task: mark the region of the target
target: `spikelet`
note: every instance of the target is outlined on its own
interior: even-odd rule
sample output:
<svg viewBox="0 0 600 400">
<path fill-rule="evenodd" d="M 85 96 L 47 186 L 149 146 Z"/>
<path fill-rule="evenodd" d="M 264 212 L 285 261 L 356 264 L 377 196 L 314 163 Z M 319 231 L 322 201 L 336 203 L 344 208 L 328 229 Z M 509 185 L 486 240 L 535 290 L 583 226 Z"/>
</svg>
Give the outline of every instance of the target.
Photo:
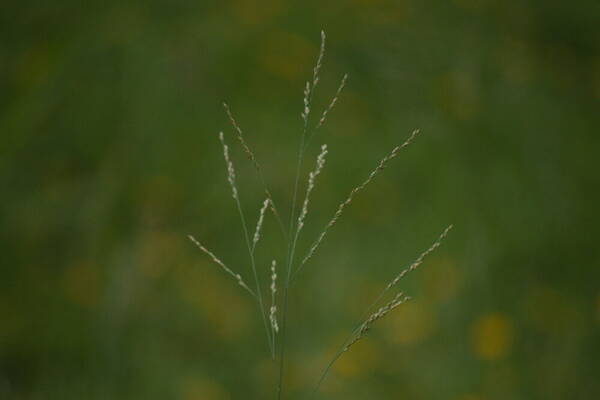
<svg viewBox="0 0 600 400">
<path fill-rule="evenodd" d="M 277 333 L 279 330 L 279 328 L 276 316 L 277 309 L 276 302 L 276 297 L 277 287 L 276 283 L 277 279 L 276 268 L 276 261 L 273 259 L 271 267 L 271 287 L 270 285 L 271 292 L 271 297 L 270 318 L 271 326 L 274 333 Z"/>
<path fill-rule="evenodd" d="M 311 92 L 311 88 L 309 80 L 308 82 L 307 80 L 306 85 L 304 91 L 303 103 L 304 107 L 303 111 L 301 114 L 302 118 L 306 124 L 308 121 L 308 116 L 310 113 L 310 101 L 309 97 Z"/>
<path fill-rule="evenodd" d="M 388 285 L 385 290 L 386 291 L 394 286 L 408 273 L 414 270 L 422 264 L 425 257 L 427 256 L 440 246 L 442 242 L 453 227 L 453 225 L 449 225 L 441 234 L 435 242 L 425 251 L 408 267 L 399 273 Z"/>
<path fill-rule="evenodd" d="M 328 107 L 324 110 L 322 115 L 320 119 L 315 128 L 316 129 L 320 128 L 325 122 L 328 114 L 329 114 L 336 104 L 341 93 L 346 84 L 346 83 L 348 76 L 349 75 L 345 74 L 339 86 L 335 95 L 331 101 Z"/>
<path fill-rule="evenodd" d="M 296 272 L 298 272 L 308 260 L 310 260 L 330 229 L 335 224 L 342 214 L 344 210 L 352 201 L 355 195 L 362 190 L 373 180 L 376 175 L 386 167 L 387 163 L 398 155 L 399 151 L 409 145 L 420 131 L 415 130 L 403 144 L 394 148 L 392 152 L 381 160 L 378 166 L 374 169 L 366 180 L 360 185 L 353 189 L 345 201 L 340 204 L 334 216 L 326 226 L 309 250 Z"/>
<path fill-rule="evenodd" d="M 241 275 L 235 273 L 230 269 L 218 258 L 210 251 L 207 249 L 197 240 L 191 235 L 188 235 L 188 237 L 198 248 L 209 256 L 212 260 L 214 262 L 218 265 L 228 274 L 235 278 L 239 285 L 245 289 L 254 297 L 256 297 L 255 293 L 250 289 L 242 279 Z"/>
<path fill-rule="evenodd" d="M 301 115 L 306 125 L 308 123 L 308 119 L 310 112 L 310 106 L 315 87 L 316 87 L 320 79 L 320 75 L 319 75 L 325 51 L 325 44 L 326 36 L 324 31 L 321 31 L 321 41 L 319 54 L 314 68 L 313 69 L 313 75 L 312 84 L 308 80 L 306 83 L 303 100 L 304 108 Z"/>
<path fill-rule="evenodd" d="M 252 251 L 254 251 L 257 244 L 260 239 L 260 235 L 262 227 L 264 220 L 265 213 L 270 203 L 270 199 L 266 198 L 263 203 L 263 205 L 260 210 L 259 218 L 257 222 L 255 231 L 253 239 Z"/>
<path fill-rule="evenodd" d="M 305 219 L 308 212 L 308 207 L 311 193 L 314 188 L 316 179 L 319 174 L 324 166 L 325 162 L 325 157 L 328 152 L 326 143 L 321 147 L 321 151 L 317 159 L 315 169 L 309 173 L 309 176 L 306 193 L 303 205 L 298 221 L 297 232 L 299 233 L 302 228 L 303 228 Z"/>
<path fill-rule="evenodd" d="M 223 105 L 230 121 L 236 132 L 238 140 L 247 156 L 252 162 L 254 166 L 257 170 L 261 169 L 258 163 L 254 154 L 249 147 L 244 139 L 243 132 L 237 122 L 233 116 L 228 104 L 224 102 Z"/>
<path fill-rule="evenodd" d="M 229 150 L 227 144 L 225 143 L 224 136 L 223 132 L 219 132 L 219 137 L 223 147 L 223 152 L 227 168 L 228 175 L 228 179 L 232 192 L 233 197 L 237 202 L 238 198 L 238 193 L 236 183 L 236 177 L 235 172 L 232 161 L 230 159 L 229 154 Z"/>
<path fill-rule="evenodd" d="M 316 65 L 315 66 L 313 70 L 313 86 L 312 84 L 313 89 L 318 83 L 320 78 L 319 73 L 322 65 L 322 61 L 324 56 L 325 50 L 326 33 L 322 30 L 321 33 L 321 39 L 320 50 Z"/>
<path fill-rule="evenodd" d="M 365 336 L 375 322 L 383 317 L 397 307 L 406 302 L 410 300 L 410 297 L 404 296 L 402 292 L 399 292 L 392 300 L 377 310 L 377 311 L 370 315 L 368 319 L 361 325 L 356 334 L 352 339 L 352 340 L 347 343 L 342 352 L 348 351 L 351 346 L 357 342 L 363 337 Z"/>
</svg>

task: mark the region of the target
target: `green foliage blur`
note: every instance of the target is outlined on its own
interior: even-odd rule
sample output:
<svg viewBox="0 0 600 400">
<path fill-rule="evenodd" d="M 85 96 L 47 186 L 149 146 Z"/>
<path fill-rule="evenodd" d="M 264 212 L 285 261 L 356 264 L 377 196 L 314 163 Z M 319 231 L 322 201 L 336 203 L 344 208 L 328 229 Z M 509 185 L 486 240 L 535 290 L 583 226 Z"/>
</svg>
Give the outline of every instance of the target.
<svg viewBox="0 0 600 400">
<path fill-rule="evenodd" d="M 344 73 L 349 73 L 348 87 L 308 152 L 302 179 L 303 185 L 322 142 L 329 145 L 328 162 L 316 185 L 307 224 L 298 244 L 302 255 L 351 189 L 364 180 L 380 159 L 418 127 L 423 132 L 350 206 L 291 290 L 285 399 L 305 399 L 320 372 L 380 289 L 427 248 L 450 222 L 456 226 L 442 246 L 400 285 L 414 300 L 375 325 L 371 333 L 340 360 L 322 388 L 320 399 L 492 400 L 497 399 L 600 399 L 600 286 L 598 158 L 600 117 L 600 9 L 597 0 L 563 1 L 417 0 L 285 1 L 8 1 L 0 15 L 0 399 L 176 399 L 187 400 L 274 399 L 277 367 L 269 358 L 262 325 L 252 299 L 185 237 L 192 233 L 248 281 L 251 275 L 239 220 L 228 188 L 218 132 L 224 130 L 238 172 L 241 198 L 252 226 L 264 196 L 254 171 L 236 141 L 221 104 L 226 99 L 263 166 L 276 201 L 289 207 L 296 153 L 301 131 L 302 93 L 318 52 L 320 29 L 328 33 L 327 50 L 313 110 L 318 113 L 328 103 Z M 268 290 L 271 256 L 283 264 L 283 242 L 271 215 L 257 252 L 264 291 Z"/>
</svg>

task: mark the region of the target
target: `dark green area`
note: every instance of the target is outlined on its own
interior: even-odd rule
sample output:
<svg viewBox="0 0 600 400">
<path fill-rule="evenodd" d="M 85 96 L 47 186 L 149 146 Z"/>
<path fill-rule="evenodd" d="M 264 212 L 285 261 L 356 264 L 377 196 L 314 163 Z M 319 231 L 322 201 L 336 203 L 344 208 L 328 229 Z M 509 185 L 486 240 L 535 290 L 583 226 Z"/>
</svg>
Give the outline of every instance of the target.
<svg viewBox="0 0 600 400">
<path fill-rule="evenodd" d="M 320 29 L 328 33 L 327 50 L 313 111 L 319 114 L 346 71 L 350 76 L 345 93 L 308 151 L 301 187 L 323 142 L 329 145 L 328 161 L 313 194 L 308 222 L 298 245 L 301 256 L 353 187 L 362 182 L 383 156 L 418 127 L 423 133 L 351 204 L 291 291 L 286 399 L 302 399 L 314 385 L 320 371 L 379 290 L 432 243 L 449 223 L 456 225 L 445 243 L 400 285 L 414 300 L 374 326 L 368 337 L 345 355 L 325 382 L 320 399 L 412 399 L 477 400 L 500 399 L 592 399 L 600 397 L 600 285 L 598 159 L 600 116 L 600 5 L 596 2 L 456 0 L 406 1 L 376 0 L 287 2 L 283 0 L 170 2 L 72 1 L 6 2 L 0 16 L 0 399 L 205 399 L 275 399 L 276 365 L 269 360 L 261 322 L 252 299 L 185 238 L 191 232 L 248 281 L 251 277 L 243 237 L 228 187 L 217 132 L 224 130 L 237 168 L 242 202 L 253 226 L 262 200 L 261 186 L 234 137 L 220 102 L 227 100 L 262 164 L 276 200 L 288 210 L 292 191 L 295 155 L 301 132 L 302 93 L 318 52 Z M 256 256 L 267 293 L 272 255 L 283 265 L 282 240 L 270 215 Z"/>
</svg>

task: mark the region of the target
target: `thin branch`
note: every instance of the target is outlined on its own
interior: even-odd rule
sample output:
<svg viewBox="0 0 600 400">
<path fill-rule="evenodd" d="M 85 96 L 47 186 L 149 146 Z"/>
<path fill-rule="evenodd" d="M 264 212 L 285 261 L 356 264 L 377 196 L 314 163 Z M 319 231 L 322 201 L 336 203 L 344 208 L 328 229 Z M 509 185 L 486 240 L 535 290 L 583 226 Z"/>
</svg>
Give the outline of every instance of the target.
<svg viewBox="0 0 600 400">
<path fill-rule="evenodd" d="M 312 257 L 329 231 L 338 220 L 347 206 L 351 203 L 357 193 L 361 191 L 373 180 L 376 175 L 384 169 L 389 161 L 393 159 L 398 155 L 399 151 L 408 146 L 414 139 L 419 132 L 418 130 L 415 130 L 403 144 L 394 148 L 392 152 L 381 160 L 378 166 L 374 169 L 366 180 L 360 185 L 353 189 L 345 201 L 340 204 L 337 211 L 310 248 L 297 270 L 294 273 L 294 277 Z"/>
<path fill-rule="evenodd" d="M 256 267 L 255 259 L 244 213 L 240 201 L 236 183 L 235 169 L 234 169 L 232 161 L 230 160 L 228 147 L 225 142 L 223 132 L 220 132 L 219 137 L 223 147 L 223 151 L 228 173 L 228 180 L 230 184 L 232 192 L 241 222 L 246 243 L 251 263 L 251 267 L 255 282 L 256 297 L 258 306 L 262 317 L 272 358 L 274 356 L 274 350 L 272 346 L 271 334 L 268 325 L 264 307 L 262 293 Z"/>
<path fill-rule="evenodd" d="M 321 126 L 326 122 L 328 114 L 332 111 L 338 100 L 342 91 L 346 84 L 348 76 L 349 75 L 345 74 L 342 79 L 340 84 L 337 89 L 336 93 L 330 102 L 328 106 L 323 112 L 320 118 L 313 131 L 309 137 L 305 146 L 307 148 L 312 139 Z"/>
<path fill-rule="evenodd" d="M 211 258 L 213 262 L 220 266 L 225 272 L 235 278 L 239 285 L 249 292 L 256 299 L 256 294 L 249 288 L 242 278 L 241 275 L 234 272 L 229 268 L 217 257 L 210 251 L 206 248 L 197 240 L 191 235 L 188 235 L 188 237 L 199 249 L 205 253 Z"/>
<path fill-rule="evenodd" d="M 264 176 L 261 165 L 257 160 L 255 155 L 246 142 L 241 128 L 234 117 L 227 103 L 223 103 L 223 105 L 230 121 L 236 133 L 239 142 L 247 156 L 249 158 L 253 165 L 263 186 L 263 189 L 267 198 L 270 202 L 271 207 L 270 208 L 275 216 L 284 237 L 284 239 L 287 243 L 288 236 L 279 212 Z"/>
<path fill-rule="evenodd" d="M 313 393 L 313 399 L 332 366 L 340 357 L 370 329 L 370 325 L 378 319 L 384 316 L 385 314 L 404 302 L 411 299 L 406 296 L 403 301 L 401 291 L 393 300 L 382 307 L 378 311 L 374 313 L 364 322 L 360 324 L 354 329 L 328 364 L 322 374 Z M 414 270 L 423 263 L 425 258 L 439 247 L 449 232 L 453 228 L 452 224 L 443 231 L 435 242 L 426 250 L 408 267 L 403 270 L 387 285 L 366 310 L 365 315 L 369 313 L 373 310 L 388 291 L 393 287 L 408 273 Z"/>
</svg>

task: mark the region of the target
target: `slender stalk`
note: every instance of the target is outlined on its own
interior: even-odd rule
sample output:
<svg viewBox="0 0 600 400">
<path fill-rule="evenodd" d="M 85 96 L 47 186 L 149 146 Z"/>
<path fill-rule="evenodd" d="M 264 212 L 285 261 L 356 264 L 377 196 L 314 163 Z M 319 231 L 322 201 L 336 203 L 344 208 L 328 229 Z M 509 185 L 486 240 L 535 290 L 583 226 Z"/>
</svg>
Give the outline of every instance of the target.
<svg viewBox="0 0 600 400">
<path fill-rule="evenodd" d="M 365 312 L 363 317 L 358 325 L 354 328 L 350 334 L 342 344 L 332 359 L 327 365 L 319 379 L 317 384 L 315 388 L 312 393 L 312 398 L 315 398 L 318 391 L 320 387 L 327 375 L 330 370 L 337 360 L 346 352 L 348 348 L 355 340 L 359 334 L 362 328 L 365 324 L 364 319 L 366 318 L 382 297 L 383 293 L 375 300 L 371 304 Z"/>
<path fill-rule="evenodd" d="M 288 252 L 285 275 L 285 280 L 283 290 L 283 302 L 281 328 L 280 350 L 279 359 L 279 374 L 277 390 L 277 399 L 281 400 L 283 389 L 283 384 L 287 319 L 288 310 L 290 281 L 292 273 L 292 266 L 295 252 L 296 240 L 292 243 L 291 239 L 294 235 L 294 226 L 298 231 L 298 224 L 294 224 L 295 217 L 300 175 L 306 146 L 306 140 L 310 115 L 310 108 L 316 87 L 319 80 L 319 73 L 322 63 L 325 46 L 325 34 L 322 30 L 321 35 L 321 43 L 319 55 L 315 66 L 313 70 L 313 77 L 312 84 L 307 82 L 304 94 L 304 109 L 302 113 L 302 117 L 304 121 L 303 130 L 299 146 L 291 210 L 290 215 L 288 242 Z"/>
<path fill-rule="evenodd" d="M 353 330 L 351 334 L 342 345 L 333 358 L 329 363 L 322 374 L 315 388 L 312 393 L 312 400 L 316 397 L 318 391 L 323 381 L 334 364 L 344 353 L 348 351 L 350 347 L 361 339 L 371 328 L 373 323 L 384 316 L 395 308 L 410 300 L 410 297 L 404 296 L 402 292 L 399 292 L 394 298 L 394 299 L 382 307 L 376 312 L 370 315 L 367 319 L 362 322 Z"/>
<path fill-rule="evenodd" d="M 279 366 L 279 373 L 277 395 L 277 399 L 280 400 L 282 395 L 283 387 L 284 361 L 285 355 L 285 347 L 287 327 L 287 321 L 289 294 L 289 288 L 292 266 L 292 261 L 294 256 L 295 244 L 288 240 L 288 252 L 283 290 L 283 302 L 281 322 L 281 336 L 280 343 Z M 300 173 L 301 169 L 304 150 L 304 144 L 306 128 L 306 122 L 300 145 L 300 150 L 298 156 L 294 189 L 294 193 L 292 201 L 292 207 L 290 215 L 289 236 L 291 238 L 293 234 L 295 212 Z"/>
<path fill-rule="evenodd" d="M 239 199 L 236 202 L 237 208 L 240 215 L 246 243 L 251 261 L 252 272 L 254 277 L 256 288 L 257 297 L 258 305 L 263 321 L 272 358 L 276 357 L 275 356 L 274 349 L 271 344 L 272 340 L 264 308 L 262 293 L 256 267 L 254 252 L 251 245 L 250 238 L 246 224 L 244 214 L 240 204 Z"/>
<path fill-rule="evenodd" d="M 273 359 L 275 356 L 275 352 L 272 346 L 272 341 L 271 334 L 264 309 L 263 298 L 256 268 L 255 258 L 252 243 L 247 226 L 245 215 L 242 208 L 236 183 L 235 182 L 235 171 L 232 163 L 229 157 L 228 149 L 222 131 L 219 136 L 221 142 L 223 146 L 225 162 L 226 162 L 228 173 L 228 180 L 231 187 L 232 193 L 240 218 L 251 263 L 251 267 L 254 278 L 256 289 L 257 306 L 259 307 L 259 310 L 262 317 L 271 356 Z"/>
</svg>

